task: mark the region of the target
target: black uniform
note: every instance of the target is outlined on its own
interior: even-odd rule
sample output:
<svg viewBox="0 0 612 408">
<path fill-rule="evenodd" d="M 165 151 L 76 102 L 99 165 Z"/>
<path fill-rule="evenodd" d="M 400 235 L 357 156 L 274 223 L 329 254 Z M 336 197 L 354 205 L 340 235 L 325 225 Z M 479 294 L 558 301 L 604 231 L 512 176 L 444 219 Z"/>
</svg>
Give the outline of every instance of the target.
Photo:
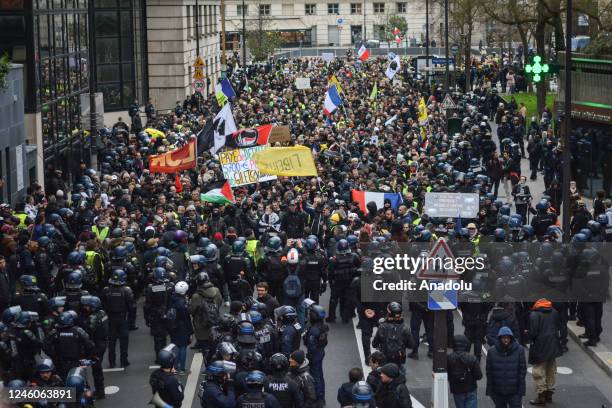
<svg viewBox="0 0 612 408">
<path fill-rule="evenodd" d="M 154 340 L 154 348 L 156 357 L 159 352 L 166 344 L 166 340 L 168 333 L 164 323 L 164 318 L 168 307 L 168 303 L 173 291 L 173 287 L 171 283 L 157 282 L 148 285 L 145 291 L 144 315 L 147 326 L 149 327 Z"/>
<path fill-rule="evenodd" d="M 303 266 L 301 270 L 300 277 L 302 279 L 304 291 L 304 297 L 312 299 L 315 303 L 319 303 L 319 297 L 321 292 L 322 282 L 327 282 L 327 261 L 321 254 L 316 251 L 311 252 L 309 251 L 303 256 Z"/>
<path fill-rule="evenodd" d="M 25 288 L 22 294 L 17 295 L 15 300 L 15 304 L 20 306 L 22 310 L 36 312 L 40 316 L 45 316 L 47 312 L 48 297 L 37 288 Z"/>
<path fill-rule="evenodd" d="M 106 351 L 109 334 L 109 320 L 107 314 L 102 310 L 98 310 L 85 317 L 83 324 L 83 327 L 86 331 L 94 343 L 94 352 L 93 350 L 94 363 L 92 366 L 92 372 L 96 394 L 100 395 L 104 395 L 104 378 L 102 366 L 103 357 Z"/>
<path fill-rule="evenodd" d="M 76 367 L 80 365 L 80 360 L 91 357 L 95 347 L 94 343 L 86 332 L 80 326 L 72 326 L 59 328 L 52 330 L 45 340 L 43 348 L 45 352 L 56 362 L 57 371 L 61 378 L 65 378 L 71 368 Z"/>
<path fill-rule="evenodd" d="M 151 386 L 153 394 L 158 393 L 159 397 L 166 403 L 174 408 L 180 408 L 184 397 L 183 388 L 176 376 L 169 372 L 167 372 L 160 368 L 154 371 L 150 376 L 149 383 Z"/>
<path fill-rule="evenodd" d="M 338 254 L 330 258 L 329 269 L 329 279 L 331 291 L 329 306 L 329 321 L 335 321 L 336 306 L 340 303 L 340 312 L 343 322 L 348 322 L 351 312 L 350 305 L 348 301 L 349 295 L 349 288 L 352 281 L 357 274 L 357 269 L 361 263 L 357 254 L 349 253 L 347 254 Z"/>
<path fill-rule="evenodd" d="M 254 274 L 253 263 L 250 257 L 240 254 L 230 254 L 224 258 L 222 266 L 224 273 L 225 279 L 228 285 L 230 298 L 232 300 L 242 300 L 245 296 L 245 292 L 248 296 L 248 288 L 245 289 L 244 280 L 245 279 L 251 286 L 254 282 Z M 240 272 L 244 272 L 244 278 L 244 279 L 240 279 Z"/>
<path fill-rule="evenodd" d="M 384 354 L 388 362 L 396 364 L 402 368 L 405 362 L 406 354 L 406 348 L 413 348 L 413 342 L 409 327 L 402 319 L 396 320 L 392 320 L 388 319 L 381 319 L 378 330 L 373 340 L 372 345 Z"/>
<path fill-rule="evenodd" d="M 120 365 L 125 367 L 129 365 L 128 358 L 129 330 L 128 314 L 131 309 L 135 309 L 136 306 L 132 291 L 128 286 L 111 285 L 104 288 L 101 298 L 105 310 L 107 311 L 109 319 L 109 363 L 111 367 L 115 367 L 116 357 L 115 349 L 117 339 L 119 339 L 120 351 Z"/>
<path fill-rule="evenodd" d="M 304 404 L 303 396 L 298 386 L 295 381 L 293 381 L 287 373 L 279 372 L 281 373 L 274 373 L 268 376 L 268 381 L 265 386 L 265 391 L 266 391 L 276 397 L 282 408 L 302 408 Z"/>
</svg>

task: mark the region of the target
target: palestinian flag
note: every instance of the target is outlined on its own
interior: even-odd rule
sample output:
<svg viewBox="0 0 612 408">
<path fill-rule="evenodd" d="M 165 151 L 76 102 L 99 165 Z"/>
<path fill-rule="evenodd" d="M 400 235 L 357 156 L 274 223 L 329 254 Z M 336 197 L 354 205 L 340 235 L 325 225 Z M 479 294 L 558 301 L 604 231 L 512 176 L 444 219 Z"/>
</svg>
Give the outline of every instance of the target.
<svg viewBox="0 0 612 408">
<path fill-rule="evenodd" d="M 235 198 L 232 190 L 228 181 L 224 181 L 211 185 L 212 188 L 208 192 L 200 194 L 200 199 L 203 201 L 209 202 L 222 205 L 231 204 L 235 204 Z"/>
</svg>

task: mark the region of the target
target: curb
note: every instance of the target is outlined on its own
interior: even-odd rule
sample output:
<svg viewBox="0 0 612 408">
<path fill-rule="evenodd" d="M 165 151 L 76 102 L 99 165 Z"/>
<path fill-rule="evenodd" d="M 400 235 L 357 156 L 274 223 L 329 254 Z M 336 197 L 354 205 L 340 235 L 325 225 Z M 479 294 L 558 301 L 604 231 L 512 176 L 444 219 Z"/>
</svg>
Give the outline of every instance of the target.
<svg viewBox="0 0 612 408">
<path fill-rule="evenodd" d="M 603 344 L 599 343 L 597 347 L 587 347 L 583 345 L 583 339 L 578 338 L 578 335 L 583 333 L 584 329 L 576 325 L 575 321 L 569 321 L 567 324 L 569 336 L 576 342 L 581 349 L 585 351 L 598 366 L 604 370 L 609 377 L 612 377 L 612 351 L 608 350 Z"/>
</svg>

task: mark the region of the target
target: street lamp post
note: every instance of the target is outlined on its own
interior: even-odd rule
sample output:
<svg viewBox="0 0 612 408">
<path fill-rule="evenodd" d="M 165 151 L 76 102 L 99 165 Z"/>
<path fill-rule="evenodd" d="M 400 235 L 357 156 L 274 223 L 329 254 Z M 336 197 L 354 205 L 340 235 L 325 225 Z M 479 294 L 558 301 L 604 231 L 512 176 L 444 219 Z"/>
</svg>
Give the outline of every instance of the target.
<svg viewBox="0 0 612 408">
<path fill-rule="evenodd" d="M 444 39 L 445 45 L 445 87 L 447 92 L 451 91 L 450 90 L 450 83 L 449 62 L 449 43 L 448 45 L 449 37 L 448 17 L 449 11 L 449 1 L 445 0 L 445 41 Z"/>
<path fill-rule="evenodd" d="M 243 67 L 246 67 L 246 34 L 245 21 L 246 15 L 245 0 L 242 0 L 242 63 Z"/>
<path fill-rule="evenodd" d="M 196 17 L 195 25 L 196 45 L 196 59 L 200 54 L 200 43 L 199 22 L 199 18 L 200 20 L 199 11 L 199 7 L 198 0 L 196 0 L 195 7 L 195 19 Z"/>
<path fill-rule="evenodd" d="M 571 155 L 569 141 L 571 128 L 572 92 L 572 78 L 571 59 L 572 51 L 571 47 L 572 27 L 572 0 L 567 0 L 566 29 L 565 73 L 565 82 L 563 130 L 562 141 L 563 149 L 562 153 L 563 161 L 563 174 L 562 197 L 563 202 L 562 213 L 563 240 L 568 243 L 570 239 L 570 190 L 569 190 L 571 174 Z"/>
<path fill-rule="evenodd" d="M 362 35 L 363 43 L 365 46 L 366 40 L 367 42 L 366 29 L 366 2 L 367 1 L 363 0 L 362 6 L 363 10 L 363 33 Z"/>
<path fill-rule="evenodd" d="M 426 60 L 426 83 L 429 84 L 429 66 L 430 68 L 429 59 L 429 54 L 430 56 L 429 49 L 430 42 L 429 37 L 429 30 L 430 26 L 429 21 L 429 0 L 426 0 L 425 4 L 426 6 L 426 19 L 425 40 L 426 44 L 425 48 Z"/>
<path fill-rule="evenodd" d="M 95 151 L 95 155 L 92 155 L 92 151 L 96 145 L 97 137 L 96 109 L 95 96 L 96 81 L 95 76 L 95 17 L 94 0 L 88 0 L 88 38 L 89 36 L 88 53 L 89 96 L 90 114 L 90 129 L 89 148 L 88 155 L 91 162 L 91 167 L 97 167 L 97 151 Z M 81 150 L 84 149 L 82 145 Z"/>
<path fill-rule="evenodd" d="M 222 40 L 221 43 L 222 47 L 221 64 L 221 77 L 223 80 L 226 76 L 227 69 L 226 52 L 226 42 L 225 19 L 225 0 L 221 0 L 220 3 L 221 25 L 221 32 L 222 30 L 221 36 Z"/>
</svg>

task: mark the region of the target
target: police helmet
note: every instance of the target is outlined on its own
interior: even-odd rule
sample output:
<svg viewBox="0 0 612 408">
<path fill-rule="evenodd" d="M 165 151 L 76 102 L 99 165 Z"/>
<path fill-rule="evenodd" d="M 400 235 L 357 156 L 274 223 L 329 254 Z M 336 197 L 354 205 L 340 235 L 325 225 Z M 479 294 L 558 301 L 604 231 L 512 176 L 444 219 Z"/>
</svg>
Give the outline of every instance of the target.
<svg viewBox="0 0 612 408">
<path fill-rule="evenodd" d="M 98 310 L 103 306 L 99 297 L 90 295 L 85 295 L 87 296 L 81 296 L 80 301 L 80 302 L 82 306 L 86 306 L 91 308 L 94 310 Z"/>
<path fill-rule="evenodd" d="M 80 270 L 74 270 L 68 274 L 64 280 L 64 287 L 67 289 L 80 289 L 82 286 L 82 274 Z"/>
<path fill-rule="evenodd" d="M 125 285 L 127 281 L 127 275 L 125 271 L 121 269 L 118 269 L 114 270 L 109 280 L 107 281 L 112 285 Z"/>
<path fill-rule="evenodd" d="M 55 367 L 53 362 L 50 358 L 46 358 L 41 361 L 37 364 L 36 370 L 38 373 L 47 372 L 51 372 L 55 371 Z"/>
<path fill-rule="evenodd" d="M 157 267 L 161 267 L 167 270 L 169 269 L 173 269 L 174 265 L 173 261 L 169 258 L 165 256 L 158 256 L 155 261 L 155 266 Z"/>
<path fill-rule="evenodd" d="M 357 245 L 358 243 L 358 238 L 356 235 L 352 234 L 351 234 L 347 236 L 347 240 L 350 246 L 353 247 Z"/>
<path fill-rule="evenodd" d="M 496 240 L 499 241 L 504 241 L 506 237 L 506 233 L 504 229 L 500 228 L 496 228 L 494 231 L 494 235 Z"/>
<path fill-rule="evenodd" d="M 297 317 L 296 309 L 292 306 L 287 305 L 283 305 L 276 309 L 275 308 L 275 313 L 278 317 L 282 319 L 285 318 L 293 318 Z"/>
<path fill-rule="evenodd" d="M 533 237 L 535 234 L 535 230 L 531 225 L 527 224 L 526 224 L 522 226 L 522 229 L 525 236 L 529 238 Z"/>
<path fill-rule="evenodd" d="M 67 263 L 71 265 L 82 265 L 85 261 L 86 256 L 84 252 L 78 251 L 74 251 L 70 252 L 67 258 Z"/>
<path fill-rule="evenodd" d="M 161 246 L 156 249 L 158 256 L 163 257 L 170 257 L 172 254 L 172 250 L 171 252 L 168 248 Z"/>
<path fill-rule="evenodd" d="M 374 397 L 372 390 L 369 384 L 365 381 L 358 381 L 352 388 L 352 398 L 353 402 L 352 407 L 355 408 L 369 408 Z"/>
<path fill-rule="evenodd" d="M 211 242 L 209 238 L 205 237 L 203 237 L 198 240 L 197 248 L 203 249 L 207 247 Z"/>
<path fill-rule="evenodd" d="M 311 321 L 321 321 L 325 318 L 326 314 L 325 308 L 317 304 L 315 304 L 310 307 L 309 316 L 309 317 Z"/>
<path fill-rule="evenodd" d="M 175 232 L 174 239 L 176 242 L 180 242 L 184 240 L 188 239 L 188 234 L 184 231 L 182 230 L 178 230 Z"/>
<path fill-rule="evenodd" d="M 75 311 L 72 310 L 68 311 L 62 312 L 59 318 L 58 325 L 63 328 L 65 328 L 73 326 L 77 317 L 77 313 Z"/>
<path fill-rule="evenodd" d="M 121 228 L 117 227 L 118 228 L 114 228 L 111 233 L 111 238 L 122 238 L 123 236 L 123 231 Z"/>
<path fill-rule="evenodd" d="M 45 248 L 49 245 L 51 241 L 49 237 L 47 236 L 43 236 L 39 238 L 37 242 L 38 242 L 39 247 L 44 248 Z"/>
<path fill-rule="evenodd" d="M 592 237 L 592 233 L 590 229 L 588 228 L 583 228 L 578 232 L 584 234 L 587 238 L 587 240 L 590 240 Z"/>
<path fill-rule="evenodd" d="M 235 240 L 232 244 L 231 250 L 234 255 L 241 255 L 245 252 L 246 246 L 244 241 L 239 240 Z"/>
<path fill-rule="evenodd" d="M 66 297 L 64 296 L 57 296 L 50 299 L 49 298 L 48 304 L 48 308 L 53 311 L 58 311 L 58 309 L 65 306 L 66 301 Z"/>
<path fill-rule="evenodd" d="M 206 258 L 202 255 L 191 255 L 189 258 L 190 263 L 200 266 L 204 266 L 206 263 Z"/>
<path fill-rule="evenodd" d="M 317 246 L 317 241 L 311 238 L 307 238 L 304 245 L 307 251 L 312 251 L 316 250 Z"/>
<path fill-rule="evenodd" d="M 263 320 L 263 318 L 260 312 L 256 310 L 251 310 L 248 312 L 249 318 L 253 324 L 256 324 Z"/>
<path fill-rule="evenodd" d="M 392 302 L 388 304 L 387 309 L 389 316 L 398 317 L 400 317 L 402 313 L 402 304 L 398 302 Z"/>
<path fill-rule="evenodd" d="M 258 370 L 254 370 L 249 372 L 246 377 L 245 382 L 248 388 L 259 388 L 263 387 L 263 385 L 266 379 L 266 377 L 264 373 Z"/>
<path fill-rule="evenodd" d="M 161 368 L 169 369 L 174 367 L 175 362 L 176 358 L 176 346 L 173 344 L 169 344 L 158 352 L 157 359 L 159 364 Z"/>
<path fill-rule="evenodd" d="M 347 240 L 345 239 L 341 239 L 337 242 L 336 247 L 336 249 L 338 254 L 345 254 L 350 253 L 350 246 Z"/>
<path fill-rule="evenodd" d="M 513 263 L 510 257 L 507 256 L 503 256 L 498 263 L 497 268 L 499 273 L 504 274 L 509 274 L 512 272 L 513 268 Z"/>
<path fill-rule="evenodd" d="M 601 225 L 599 222 L 592 220 L 590 220 L 587 224 L 587 226 L 591 231 L 594 234 L 599 234 L 601 231 Z"/>
<path fill-rule="evenodd" d="M 215 244 L 211 243 L 204 249 L 203 254 L 205 257 L 207 262 L 209 263 L 213 263 L 217 261 L 219 254 L 218 248 Z"/>
<path fill-rule="evenodd" d="M 159 282 L 163 281 L 167 279 L 167 275 L 166 270 L 162 267 L 155 267 L 153 270 L 153 279 L 158 282 Z"/>
<path fill-rule="evenodd" d="M 66 379 L 65 386 L 71 388 L 75 388 L 77 396 L 81 396 L 85 390 L 86 386 L 86 372 L 83 368 L 79 367 L 75 367 L 70 370 L 68 374 Z"/>
<path fill-rule="evenodd" d="M 280 238 L 276 237 L 277 236 L 273 236 L 268 239 L 268 240 L 266 244 L 266 251 L 269 252 L 278 252 L 282 249 L 281 247 L 281 243 L 282 245 Z"/>
<path fill-rule="evenodd" d="M 516 218 L 512 217 L 509 219 L 508 226 L 513 230 L 517 230 L 522 228 L 522 223 Z"/>
<path fill-rule="evenodd" d="M 510 206 L 506 205 L 502 205 L 500 209 L 499 208 L 499 213 L 503 215 L 510 215 Z"/>
<path fill-rule="evenodd" d="M 608 219 L 606 215 L 604 214 L 599 214 L 596 219 L 596 220 L 599 224 L 603 226 L 607 226 L 608 224 Z"/>
<path fill-rule="evenodd" d="M 588 241 L 588 238 L 582 233 L 578 233 L 572 237 L 572 242 L 574 242 L 583 243 Z"/>
<path fill-rule="evenodd" d="M 13 379 L 6 384 L 6 387 L 9 389 L 17 389 L 26 387 L 26 383 L 24 380 L 18 379 Z"/>
<path fill-rule="evenodd" d="M 287 358 L 284 354 L 280 353 L 276 353 L 271 356 L 269 360 L 270 366 L 273 372 L 282 372 L 287 370 L 289 366 L 289 363 Z"/>
<path fill-rule="evenodd" d="M 37 287 L 37 279 L 35 276 L 31 275 L 23 275 L 19 278 L 21 285 L 22 285 L 24 289 L 36 289 Z"/>
<path fill-rule="evenodd" d="M 128 254 L 128 252 L 125 246 L 121 245 L 116 247 L 115 247 L 113 251 L 112 259 L 117 260 L 121 260 L 126 258 Z"/>
<path fill-rule="evenodd" d="M 213 362 L 207 366 L 205 372 L 208 376 L 217 377 L 224 377 L 226 374 L 232 372 L 228 368 L 227 362 L 222 361 L 218 360 Z"/>
</svg>

